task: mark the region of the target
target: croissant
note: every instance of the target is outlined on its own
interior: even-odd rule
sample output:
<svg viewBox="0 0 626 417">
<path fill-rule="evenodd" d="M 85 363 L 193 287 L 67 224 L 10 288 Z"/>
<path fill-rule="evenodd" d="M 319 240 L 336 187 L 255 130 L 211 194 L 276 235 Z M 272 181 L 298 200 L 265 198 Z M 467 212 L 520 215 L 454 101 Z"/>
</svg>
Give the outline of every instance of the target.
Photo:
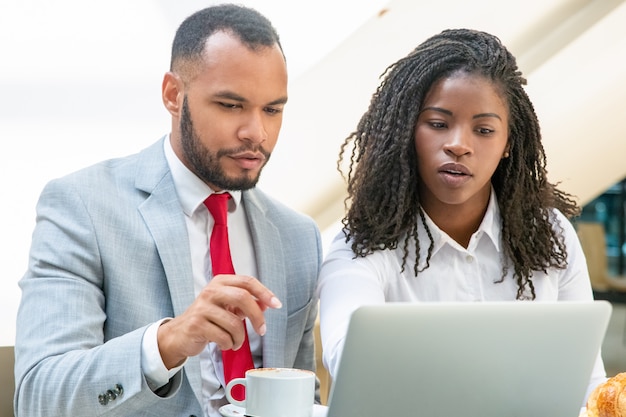
<svg viewBox="0 0 626 417">
<path fill-rule="evenodd" d="M 597 386 L 592 392 L 589 397 L 586 406 L 586 410 L 580 417 L 626 417 L 626 371 L 610 378 L 605 382 Z"/>
</svg>

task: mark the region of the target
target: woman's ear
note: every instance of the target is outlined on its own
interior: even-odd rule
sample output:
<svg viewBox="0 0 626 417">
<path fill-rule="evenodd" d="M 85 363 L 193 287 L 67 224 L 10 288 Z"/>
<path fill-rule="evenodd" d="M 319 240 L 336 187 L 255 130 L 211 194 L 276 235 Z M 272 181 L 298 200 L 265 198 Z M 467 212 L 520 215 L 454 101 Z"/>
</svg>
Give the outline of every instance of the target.
<svg viewBox="0 0 626 417">
<path fill-rule="evenodd" d="M 509 157 L 510 155 L 510 145 L 508 142 L 504 150 L 502 157 L 502 159 L 505 159 Z"/>
<path fill-rule="evenodd" d="M 162 99 L 165 107 L 173 117 L 179 118 L 184 96 L 184 83 L 178 74 L 171 72 L 167 72 L 164 76 L 162 84 Z"/>
</svg>

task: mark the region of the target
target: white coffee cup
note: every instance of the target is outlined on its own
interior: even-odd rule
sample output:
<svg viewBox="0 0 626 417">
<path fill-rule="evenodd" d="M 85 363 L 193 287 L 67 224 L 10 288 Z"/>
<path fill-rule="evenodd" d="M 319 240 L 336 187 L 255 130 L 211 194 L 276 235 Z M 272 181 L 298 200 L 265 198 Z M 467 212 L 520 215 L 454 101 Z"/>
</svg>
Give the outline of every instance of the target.
<svg viewBox="0 0 626 417">
<path fill-rule="evenodd" d="M 313 408 L 315 391 L 315 375 L 312 371 L 288 368 L 259 368 L 248 370 L 244 378 L 235 378 L 228 383 L 225 390 L 228 401 L 232 404 L 244 408 L 246 416 L 259 417 L 311 417 Z M 238 384 L 246 386 L 246 398 L 242 401 L 234 399 L 231 394 L 231 390 Z"/>
</svg>

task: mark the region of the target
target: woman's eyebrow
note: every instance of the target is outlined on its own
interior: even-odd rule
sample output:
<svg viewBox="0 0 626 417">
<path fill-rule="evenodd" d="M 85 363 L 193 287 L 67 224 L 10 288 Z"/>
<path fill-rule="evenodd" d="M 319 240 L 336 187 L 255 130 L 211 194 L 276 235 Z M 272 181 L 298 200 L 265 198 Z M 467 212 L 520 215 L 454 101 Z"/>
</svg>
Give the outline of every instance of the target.
<svg viewBox="0 0 626 417">
<path fill-rule="evenodd" d="M 452 116 L 453 114 L 452 112 L 446 109 L 441 108 L 432 106 L 430 107 L 426 107 L 424 108 L 419 112 L 420 114 L 424 112 L 429 110 L 437 112 L 439 112 Z"/>
<path fill-rule="evenodd" d="M 432 107 L 427 107 L 423 108 L 420 112 L 420 114 L 428 110 L 443 113 L 452 116 L 453 112 L 449 110 L 443 108 L 431 106 Z M 486 117 L 491 117 L 496 118 L 500 120 L 502 120 L 502 119 L 498 114 L 494 113 L 481 113 L 473 116 L 472 118 L 475 119 Z"/>
<path fill-rule="evenodd" d="M 494 113 L 483 113 L 475 115 L 474 114 L 473 119 L 475 119 L 485 117 L 492 117 L 502 120 L 500 116 L 498 114 Z"/>
</svg>

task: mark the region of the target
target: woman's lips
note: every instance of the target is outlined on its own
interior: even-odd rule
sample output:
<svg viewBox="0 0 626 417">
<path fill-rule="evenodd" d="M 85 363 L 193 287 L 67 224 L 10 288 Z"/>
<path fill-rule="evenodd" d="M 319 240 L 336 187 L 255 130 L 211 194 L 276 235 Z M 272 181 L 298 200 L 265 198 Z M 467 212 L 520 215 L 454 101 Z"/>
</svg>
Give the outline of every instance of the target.
<svg viewBox="0 0 626 417">
<path fill-rule="evenodd" d="M 472 173 L 465 165 L 456 163 L 446 163 L 439 168 L 438 172 L 443 181 L 448 185 L 452 187 L 458 187 L 464 184 L 469 181 L 472 177 Z"/>
</svg>

